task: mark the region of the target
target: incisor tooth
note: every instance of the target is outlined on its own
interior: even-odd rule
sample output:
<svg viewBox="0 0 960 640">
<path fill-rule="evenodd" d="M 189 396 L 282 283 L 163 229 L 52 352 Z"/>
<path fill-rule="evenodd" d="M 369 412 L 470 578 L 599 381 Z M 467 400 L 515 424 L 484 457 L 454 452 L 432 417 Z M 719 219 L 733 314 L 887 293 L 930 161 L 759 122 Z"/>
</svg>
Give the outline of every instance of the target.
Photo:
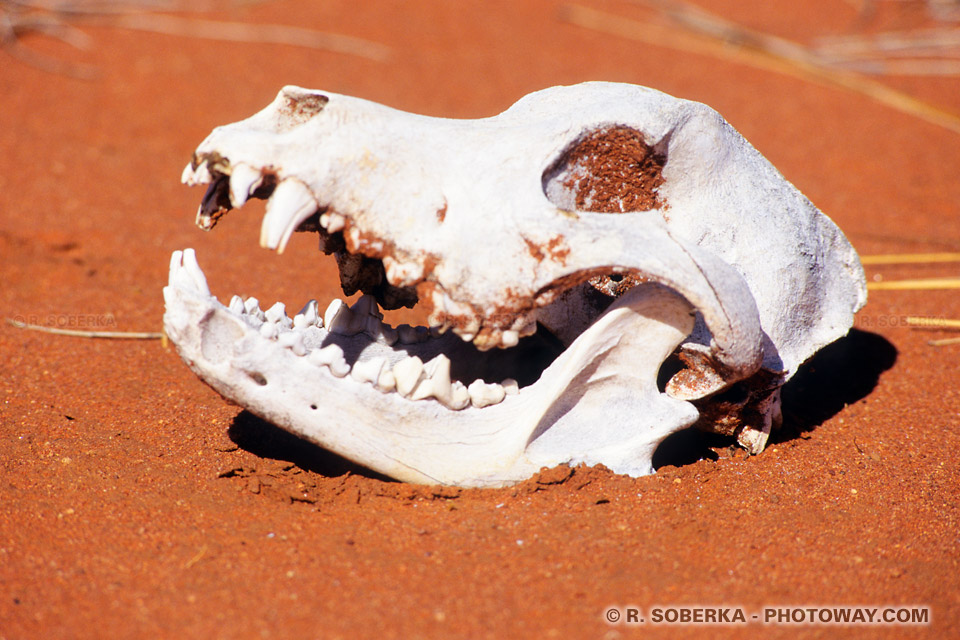
<svg viewBox="0 0 960 640">
<path fill-rule="evenodd" d="M 500 385 L 495 383 L 489 384 L 485 383 L 481 380 L 477 379 L 469 385 L 467 389 L 473 406 L 480 408 L 496 404 L 502 402 L 506 394 L 504 388 Z"/>
<path fill-rule="evenodd" d="M 394 365 L 392 370 L 396 381 L 397 392 L 402 395 L 408 397 L 417 385 L 423 373 L 423 362 L 418 356 L 411 356 L 404 359 Z"/>
<path fill-rule="evenodd" d="M 229 306 L 229 309 L 234 313 L 238 315 L 243 315 L 246 311 L 243 299 L 239 295 L 234 295 L 231 299 Z"/>
<path fill-rule="evenodd" d="M 239 208 L 247 201 L 250 196 L 262 182 L 263 175 L 259 170 L 242 163 L 233 166 L 230 178 L 229 189 L 229 195 L 231 203 L 234 208 Z"/>
<path fill-rule="evenodd" d="M 320 215 L 320 224 L 325 228 L 328 233 L 334 233 L 344 229 L 346 220 L 344 216 L 333 212 L 329 212 Z"/>
<path fill-rule="evenodd" d="M 275 339 L 279 334 L 279 328 L 277 324 L 268 321 L 263 323 L 260 327 L 259 332 L 262 337 L 269 339 Z"/>
<path fill-rule="evenodd" d="M 286 178 L 279 183 L 267 202 L 265 215 L 261 224 L 260 244 L 262 248 L 275 249 L 278 253 L 282 253 L 291 235 L 302 222 L 316 212 L 318 205 L 310 190 L 299 180 L 292 178 Z"/>
</svg>

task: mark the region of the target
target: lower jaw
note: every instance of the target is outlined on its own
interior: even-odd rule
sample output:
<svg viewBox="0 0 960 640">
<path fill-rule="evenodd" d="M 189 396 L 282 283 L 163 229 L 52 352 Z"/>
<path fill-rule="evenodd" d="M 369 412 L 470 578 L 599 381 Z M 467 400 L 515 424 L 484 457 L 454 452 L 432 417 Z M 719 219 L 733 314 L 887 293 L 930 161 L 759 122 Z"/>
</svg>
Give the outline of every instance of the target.
<svg viewBox="0 0 960 640">
<path fill-rule="evenodd" d="M 227 307 L 211 295 L 192 251 L 174 253 L 166 289 L 165 330 L 191 369 L 220 394 L 266 420 L 353 461 L 396 479 L 418 483 L 466 486 L 501 486 L 523 480 L 542 468 L 559 464 L 602 463 L 617 472 L 640 475 L 652 472 L 651 456 L 664 437 L 693 423 L 699 415 L 692 405 L 663 395 L 655 384 L 660 363 L 690 331 L 678 325 L 689 312 L 680 302 L 662 312 L 663 302 L 642 289 L 618 302 L 523 388 L 504 374 L 464 383 L 448 373 L 466 368 L 455 364 L 476 357 L 476 349 L 452 335 L 436 336 L 424 328 L 393 328 L 382 323 L 369 299 L 350 311 L 331 304 L 322 322 L 319 308 L 309 305 L 291 321 L 277 305 L 263 313 L 253 303 L 235 298 Z M 654 328 L 665 337 L 650 347 L 656 356 L 640 363 L 641 371 L 623 371 L 612 363 L 637 357 L 633 352 L 623 353 L 620 325 L 624 323 L 641 336 Z"/>
</svg>

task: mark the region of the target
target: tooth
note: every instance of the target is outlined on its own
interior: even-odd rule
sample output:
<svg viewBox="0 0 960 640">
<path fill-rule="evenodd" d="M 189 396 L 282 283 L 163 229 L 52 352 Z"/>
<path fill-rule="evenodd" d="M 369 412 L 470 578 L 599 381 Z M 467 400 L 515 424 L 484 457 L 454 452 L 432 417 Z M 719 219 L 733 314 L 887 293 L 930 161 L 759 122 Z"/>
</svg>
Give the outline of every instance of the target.
<svg viewBox="0 0 960 640">
<path fill-rule="evenodd" d="M 279 328 L 277 324 L 268 321 L 263 323 L 259 328 L 259 332 L 261 336 L 267 339 L 274 339 L 278 337 L 279 333 Z"/>
<path fill-rule="evenodd" d="M 265 315 L 260 308 L 258 299 L 254 297 L 250 297 L 244 302 L 244 306 L 246 313 L 262 321 L 265 320 Z"/>
<path fill-rule="evenodd" d="M 464 408 L 469 402 L 469 395 L 461 383 L 457 382 L 451 383 L 450 374 L 450 359 L 442 353 L 424 365 L 425 379 L 420 381 L 409 397 L 413 400 L 420 400 L 432 397 L 448 408 L 458 410 Z"/>
<path fill-rule="evenodd" d="M 332 374 L 339 378 L 345 377 L 350 371 L 350 367 L 345 361 L 342 348 L 335 344 L 331 344 L 321 349 L 315 349 L 310 352 L 308 356 L 309 361 L 318 366 L 324 366 L 328 367 Z"/>
<path fill-rule="evenodd" d="M 377 324 L 376 333 L 371 333 L 372 337 L 385 344 L 391 346 L 397 342 L 399 338 L 398 333 L 394 328 L 387 324 L 371 318 L 368 327 L 375 321 Z"/>
<path fill-rule="evenodd" d="M 261 171 L 246 164 L 241 163 L 233 166 L 229 184 L 229 195 L 231 203 L 234 208 L 238 208 L 243 205 L 262 182 L 263 177 Z"/>
<path fill-rule="evenodd" d="M 195 186 L 199 184 L 205 184 L 210 182 L 212 178 L 205 160 L 194 170 L 192 163 L 188 163 L 184 169 L 181 176 L 181 182 L 189 186 Z"/>
<path fill-rule="evenodd" d="M 404 396 L 409 396 L 416 386 L 420 379 L 423 372 L 423 363 L 421 359 L 415 356 L 405 358 L 394 365 L 392 370 L 396 381 L 397 392 Z"/>
<path fill-rule="evenodd" d="M 389 392 L 396 389 L 396 379 L 393 371 L 386 367 L 382 369 L 376 385 L 382 392 Z"/>
<path fill-rule="evenodd" d="M 479 408 L 497 404 L 503 401 L 506 394 L 504 388 L 500 385 L 495 383 L 487 384 L 481 380 L 477 379 L 469 385 L 467 389 L 473 406 Z"/>
<path fill-rule="evenodd" d="M 267 202 L 265 215 L 261 224 L 260 244 L 263 248 L 274 249 L 279 253 L 283 252 L 291 235 L 301 223 L 312 215 L 318 208 L 317 202 L 308 188 L 301 181 L 288 177 L 280 182 Z"/>
<path fill-rule="evenodd" d="M 229 190 L 228 177 L 222 175 L 210 183 L 198 209 L 195 224 L 202 229 L 208 230 L 213 228 L 220 217 L 230 209 L 227 194 Z"/>
<path fill-rule="evenodd" d="M 519 392 L 519 387 L 517 381 L 511 378 L 507 378 L 500 383 L 503 388 L 506 395 L 517 395 Z"/>
<path fill-rule="evenodd" d="M 324 325 L 328 332 L 343 335 L 354 335 L 363 329 L 355 326 L 354 316 L 349 307 L 341 299 L 333 299 L 324 314 Z"/>
<path fill-rule="evenodd" d="M 501 335 L 501 346 L 509 348 L 517 345 L 519 341 L 520 336 L 518 331 L 510 330 L 504 330 Z"/>
<path fill-rule="evenodd" d="M 243 299 L 239 295 L 234 295 L 231 299 L 229 306 L 229 308 L 234 314 L 239 315 L 243 315 L 245 312 L 245 308 Z"/>
<path fill-rule="evenodd" d="M 194 291 L 203 295 L 210 296 L 210 291 L 205 277 L 197 262 L 195 252 L 192 248 L 184 249 L 182 253 L 175 252 L 174 257 L 179 264 L 182 264 L 182 269 L 177 268 L 181 284 L 194 290 Z M 172 258 L 171 271 L 173 271 L 173 264 L 174 260 Z"/>
<path fill-rule="evenodd" d="M 277 302 L 265 312 L 265 316 L 268 321 L 272 323 L 281 323 L 283 319 L 287 317 L 285 311 L 285 305 L 281 302 Z"/>
<path fill-rule="evenodd" d="M 293 326 L 298 329 L 302 329 L 316 325 L 319 319 L 318 305 L 316 300 L 311 299 L 293 319 Z"/>
<path fill-rule="evenodd" d="M 357 361 L 354 365 L 351 371 L 351 377 L 360 382 L 368 382 L 376 384 L 386 363 L 386 359 L 382 357 L 375 357 L 367 360 Z"/>
<path fill-rule="evenodd" d="M 388 255 L 383 257 L 382 261 L 388 282 L 396 286 L 410 286 L 423 279 L 424 275 L 424 266 L 417 263 L 401 263 L 391 256 Z"/>
<path fill-rule="evenodd" d="M 279 335 L 277 340 L 280 347 L 288 348 L 295 354 L 299 356 L 304 356 L 307 352 L 306 348 L 303 341 L 303 335 L 298 332 L 294 332 L 290 331 Z M 276 326 L 266 324 L 262 326 Z"/>
<path fill-rule="evenodd" d="M 519 331 L 519 337 L 527 337 L 535 334 L 537 329 L 537 325 L 536 321 L 532 321 L 523 326 Z"/>
<path fill-rule="evenodd" d="M 320 215 L 320 224 L 325 228 L 328 233 L 334 233 L 340 231 L 345 227 L 346 221 L 345 217 L 340 214 L 329 212 Z"/>
<path fill-rule="evenodd" d="M 368 294 L 363 294 L 350 308 L 352 313 L 362 316 L 370 316 L 382 321 L 383 315 L 380 311 L 375 297 Z"/>
<path fill-rule="evenodd" d="M 408 324 L 401 324 L 396 327 L 396 331 L 398 335 L 399 341 L 403 344 L 414 344 L 426 341 L 430 334 L 429 330 L 422 326 L 413 327 Z"/>
</svg>

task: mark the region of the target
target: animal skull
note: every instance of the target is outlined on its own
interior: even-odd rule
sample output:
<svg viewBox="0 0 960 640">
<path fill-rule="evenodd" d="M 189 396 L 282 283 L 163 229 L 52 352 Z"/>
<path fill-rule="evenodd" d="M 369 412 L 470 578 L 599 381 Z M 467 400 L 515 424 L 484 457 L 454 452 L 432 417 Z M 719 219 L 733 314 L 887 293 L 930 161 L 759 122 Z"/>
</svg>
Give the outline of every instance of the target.
<svg viewBox="0 0 960 640">
<path fill-rule="evenodd" d="M 226 307 L 211 295 L 192 249 L 173 253 L 166 295 L 165 330 L 189 366 L 219 393 L 265 419 L 371 469 L 405 481 L 476 486 L 508 485 L 554 464 L 600 464 L 631 476 L 651 473 L 653 451 L 667 435 L 691 425 L 736 436 L 750 451 L 759 452 L 779 417 L 779 389 L 808 357 L 848 331 L 867 294 L 860 260 L 842 233 L 712 109 L 646 88 L 614 83 L 590 83 L 535 92 L 498 116 L 477 120 L 448 120 L 413 115 L 360 99 L 287 86 L 267 108 L 246 120 L 213 130 L 184 171 L 184 183 L 209 185 L 197 215 L 200 228 L 211 229 L 222 215 L 252 197 L 268 198 L 259 244 L 281 253 L 294 231 L 317 231 L 322 252 L 336 257 L 345 294 L 364 293 L 351 308 L 336 299 L 324 312 L 311 300 L 291 321 L 281 303 L 261 312 L 258 300 L 235 297 Z M 379 310 L 420 304 L 428 307 L 430 328 L 386 325 Z"/>
</svg>

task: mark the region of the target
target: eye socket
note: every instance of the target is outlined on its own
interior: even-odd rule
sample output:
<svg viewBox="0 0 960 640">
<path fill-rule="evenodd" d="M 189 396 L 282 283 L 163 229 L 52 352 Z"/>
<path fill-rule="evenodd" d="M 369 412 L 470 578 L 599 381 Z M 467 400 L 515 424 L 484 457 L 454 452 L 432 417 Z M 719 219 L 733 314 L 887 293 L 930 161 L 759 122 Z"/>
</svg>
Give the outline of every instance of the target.
<svg viewBox="0 0 960 640">
<path fill-rule="evenodd" d="M 667 159 L 665 153 L 660 153 L 647 143 L 642 133 L 634 128 L 621 125 L 613 125 L 588 132 L 572 143 L 542 175 L 542 188 L 547 198 L 557 207 L 565 210 L 605 213 L 618 213 L 662 209 L 667 206 L 657 191 L 664 182 L 662 171 Z"/>
</svg>

